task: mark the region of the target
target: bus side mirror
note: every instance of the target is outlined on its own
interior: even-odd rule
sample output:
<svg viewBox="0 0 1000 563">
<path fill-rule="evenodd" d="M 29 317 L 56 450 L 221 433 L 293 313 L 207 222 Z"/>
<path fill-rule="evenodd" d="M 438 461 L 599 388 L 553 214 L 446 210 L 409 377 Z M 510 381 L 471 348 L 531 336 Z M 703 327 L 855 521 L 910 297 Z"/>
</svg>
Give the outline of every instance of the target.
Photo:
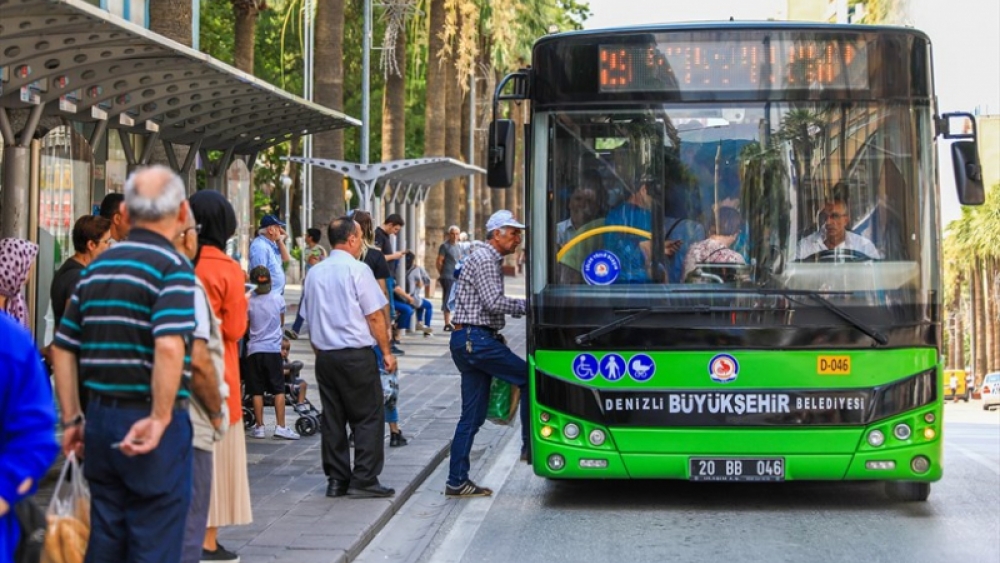
<svg viewBox="0 0 1000 563">
<path fill-rule="evenodd" d="M 490 123 L 488 135 L 489 142 L 488 151 L 487 184 L 493 188 L 508 188 L 512 186 L 514 178 L 514 169 L 516 152 L 515 147 L 515 128 L 512 120 L 500 119 Z"/>
<path fill-rule="evenodd" d="M 962 205 L 982 205 L 985 201 L 985 192 L 983 182 L 981 166 L 978 161 L 977 146 L 975 141 L 960 140 L 952 142 L 951 149 L 955 180 L 959 200 Z"/>
</svg>

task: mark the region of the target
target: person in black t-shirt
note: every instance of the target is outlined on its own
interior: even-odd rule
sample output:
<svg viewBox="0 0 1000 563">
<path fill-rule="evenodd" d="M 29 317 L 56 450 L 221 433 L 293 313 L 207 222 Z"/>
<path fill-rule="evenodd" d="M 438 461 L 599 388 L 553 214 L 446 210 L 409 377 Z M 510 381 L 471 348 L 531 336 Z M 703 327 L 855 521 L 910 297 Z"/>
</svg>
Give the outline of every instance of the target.
<svg viewBox="0 0 1000 563">
<path fill-rule="evenodd" d="M 71 236 L 75 254 L 65 261 L 54 275 L 50 290 L 50 300 L 54 318 L 54 330 L 57 330 L 67 306 L 85 269 L 96 257 L 109 248 L 111 241 L 111 221 L 101 216 L 84 215 L 78 219 L 74 225 Z M 88 396 L 80 378 L 78 385 L 82 410 L 86 410 Z M 46 347 L 43 354 L 51 365 L 51 347 Z"/>
<path fill-rule="evenodd" d="M 72 241 L 75 254 L 65 261 L 55 274 L 50 289 L 50 297 L 54 314 L 56 328 L 62 319 L 65 309 L 75 289 L 83 271 L 93 260 L 109 247 L 111 222 L 107 219 L 99 216 L 85 215 L 76 220 L 72 232 Z"/>
</svg>

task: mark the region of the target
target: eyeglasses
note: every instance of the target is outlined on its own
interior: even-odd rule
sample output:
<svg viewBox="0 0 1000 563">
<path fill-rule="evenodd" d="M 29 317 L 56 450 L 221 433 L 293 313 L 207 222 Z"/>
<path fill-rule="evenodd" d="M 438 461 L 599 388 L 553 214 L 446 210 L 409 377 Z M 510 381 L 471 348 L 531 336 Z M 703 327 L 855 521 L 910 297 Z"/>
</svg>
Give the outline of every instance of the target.
<svg viewBox="0 0 1000 563">
<path fill-rule="evenodd" d="M 828 213 L 830 214 L 825 214 L 825 218 L 828 219 L 839 220 L 847 217 L 847 213 Z"/>
<path fill-rule="evenodd" d="M 196 226 L 188 227 L 181 232 L 182 236 L 187 234 L 187 232 L 191 230 L 195 230 L 197 234 L 200 234 L 202 230 L 202 226 L 203 225 L 199 224 L 194 225 Z"/>
</svg>

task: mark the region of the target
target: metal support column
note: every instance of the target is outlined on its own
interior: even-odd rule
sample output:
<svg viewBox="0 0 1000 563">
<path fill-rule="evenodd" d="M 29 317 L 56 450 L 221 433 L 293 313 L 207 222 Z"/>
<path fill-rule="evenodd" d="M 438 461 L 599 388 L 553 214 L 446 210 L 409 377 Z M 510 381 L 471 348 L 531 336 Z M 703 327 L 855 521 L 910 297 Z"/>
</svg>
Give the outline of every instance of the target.
<svg viewBox="0 0 1000 563">
<path fill-rule="evenodd" d="M 4 139 L 3 183 L 2 198 L 2 215 L 0 215 L 0 236 L 29 239 L 30 194 L 31 190 L 31 142 L 46 104 L 38 104 L 33 107 L 19 140 L 16 144 L 9 118 L 5 111 L 0 116 L 0 129 L 3 133 Z"/>
</svg>

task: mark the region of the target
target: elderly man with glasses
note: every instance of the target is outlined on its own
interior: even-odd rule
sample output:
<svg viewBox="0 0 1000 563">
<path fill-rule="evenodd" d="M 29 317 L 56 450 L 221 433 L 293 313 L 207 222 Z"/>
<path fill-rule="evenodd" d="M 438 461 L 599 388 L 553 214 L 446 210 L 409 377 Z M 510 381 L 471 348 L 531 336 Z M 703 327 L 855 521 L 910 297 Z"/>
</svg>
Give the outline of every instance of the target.
<svg viewBox="0 0 1000 563">
<path fill-rule="evenodd" d="M 850 222 L 849 208 L 846 191 L 835 189 L 833 194 L 826 202 L 820 216 L 822 227 L 814 233 L 800 240 L 796 256 L 797 260 L 809 259 L 820 255 L 825 252 L 840 251 L 856 254 L 872 259 L 881 259 L 882 255 L 870 240 L 847 229 Z"/>
</svg>

